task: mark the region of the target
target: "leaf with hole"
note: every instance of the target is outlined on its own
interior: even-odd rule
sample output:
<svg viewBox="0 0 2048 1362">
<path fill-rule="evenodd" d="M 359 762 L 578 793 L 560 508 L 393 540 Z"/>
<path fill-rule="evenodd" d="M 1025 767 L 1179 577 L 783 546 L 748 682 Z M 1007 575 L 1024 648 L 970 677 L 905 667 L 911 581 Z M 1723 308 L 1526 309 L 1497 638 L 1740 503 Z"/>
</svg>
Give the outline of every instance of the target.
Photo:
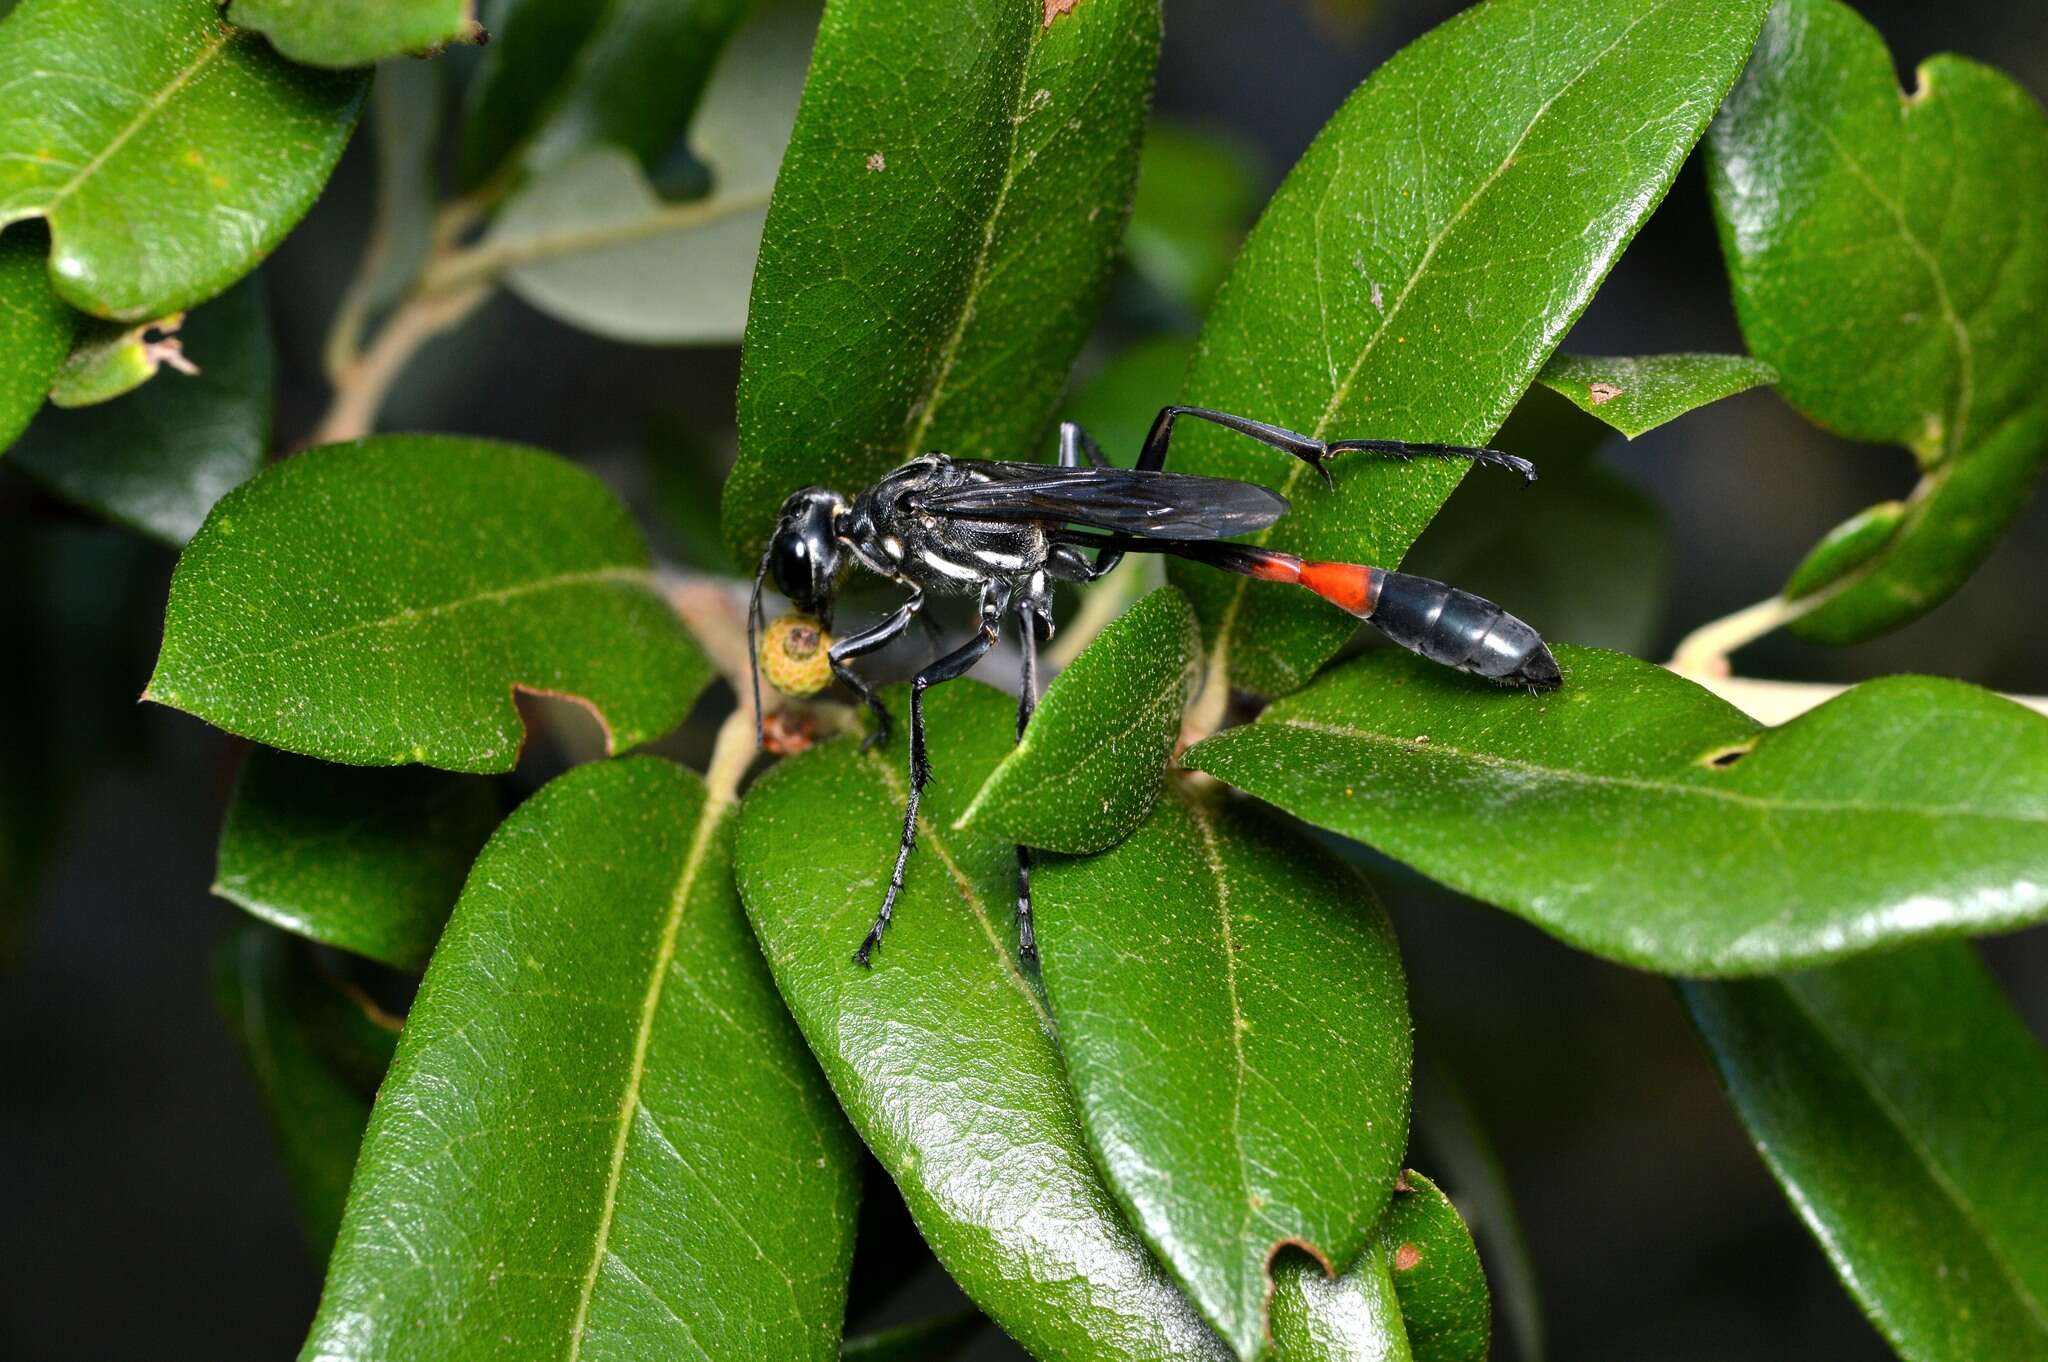
<svg viewBox="0 0 2048 1362">
<path fill-rule="evenodd" d="M 563 322 L 616 339 L 642 343 L 736 343 L 741 336 L 769 194 L 796 112 L 817 15 L 808 7 L 778 4 L 742 29 L 718 68 L 691 132 L 692 146 L 714 180 L 710 197 L 683 203 L 665 203 L 631 154 L 615 146 L 595 146 L 565 157 L 521 187 L 495 219 L 486 238 L 485 254 L 504 263 L 506 285 L 528 303 Z"/>
<path fill-rule="evenodd" d="M 1069 853 L 1095 852 L 1116 844 L 1143 822 L 1157 800 L 1180 730 L 1180 720 L 1193 688 L 1199 639 L 1185 596 L 1170 587 L 1151 593 L 1111 625 L 1050 684 L 1018 746 L 999 762 L 956 821 L 955 830 L 969 826 L 1006 836 L 1015 843 Z"/>
<path fill-rule="evenodd" d="M 327 0 L 230 0 L 225 12 L 229 23 L 264 34 L 276 49 L 294 61 L 325 67 L 363 66 L 401 55 L 428 55 L 450 43 L 480 43 L 488 38 L 474 16 L 475 0 L 352 0 L 346 4 Z"/>
<path fill-rule="evenodd" d="M 1739 317 L 1751 351 L 1778 369 L 1785 399 L 1814 421 L 1851 438 L 1907 446 L 1916 456 L 1921 477 L 1883 543 L 1847 555 L 1831 540 L 1795 573 L 1786 591 L 1813 606 L 1792 628 L 1813 641 L 1850 644 L 1925 614 L 1967 580 L 2017 513 L 2048 455 L 2048 252 L 2048 124 L 2039 105 L 2009 76 L 1959 56 L 1938 55 L 1919 66 L 1913 93 L 1899 90 L 1892 57 L 1876 30 L 1837 0 L 1788 0 L 1773 11 L 1752 63 L 1710 137 L 1709 180 Z"/>
<path fill-rule="evenodd" d="M 1159 34 L 1159 0 L 1090 0 L 1054 17 L 1030 2 L 964 7 L 955 0 L 839 0 L 824 15 L 793 137 L 768 212 L 749 310 L 738 401 L 741 453 L 725 490 L 723 517 L 731 551 L 751 565 L 785 496 L 804 485 L 835 486 L 850 495 L 909 458 L 936 450 L 962 457 L 1026 455 L 1057 399 L 1108 281 L 1135 176 Z M 905 34 L 916 34 L 915 78 L 906 78 Z"/>
<path fill-rule="evenodd" d="M 10 463 L 56 495 L 113 522 L 174 546 L 185 544 L 198 529 L 214 502 L 260 470 L 268 449 L 275 392 L 275 373 L 268 316 L 260 283 L 254 276 L 194 311 L 179 333 L 184 354 L 199 372 L 166 376 L 114 401 L 78 410 L 45 409 L 9 456 Z"/>
<path fill-rule="evenodd" d="M 1494 433 L 1668 186 L 1745 59 L 1766 6 L 1762 0 L 1497 0 L 1462 12 L 1392 58 L 1346 102 L 1282 184 L 1246 243 L 1209 313 L 1182 400 L 1255 417 L 1319 437 L 1483 443 Z M 1325 491 L 1301 462 L 1223 431 L 1193 424 L 1175 439 L 1176 468 L 1272 485 L 1293 499 L 1294 509 L 1256 541 L 1307 557 L 1395 565 L 1463 475 L 1461 463 L 1432 459 L 1405 464 L 1353 454 L 1335 460 L 1336 491 Z M 1213 655 L 1237 687 L 1278 695 L 1300 687 L 1355 631 L 1357 621 L 1315 599 L 1177 563 L 1168 572 L 1191 595 Z"/>
<path fill-rule="evenodd" d="M 1403 570 L 1447 582 L 1503 604 L 1553 643 L 1569 642 L 1639 654 L 1653 646 L 1668 596 L 1674 554 L 1667 517 L 1655 500 L 1595 458 L 1608 429 L 1544 389 L 1530 389 L 1494 442 L 1502 449 L 1532 459 L 1541 475 L 1533 485 L 1491 469 L 1465 480 L 1412 547 Z"/>
<path fill-rule="evenodd" d="M 599 719 L 610 751 L 624 751 L 672 730 L 710 679 L 711 665 L 672 612 L 650 569 L 644 544 L 622 505 L 594 478 L 564 461 L 524 447 L 444 436 L 385 436 L 312 450 L 273 467 L 221 500 L 179 560 L 166 609 L 163 647 L 145 696 L 262 743 L 329 760 L 365 765 L 418 763 L 463 771 L 505 771 L 515 765 L 524 735 L 513 694 L 521 690 L 578 699 Z"/>
<path fill-rule="evenodd" d="M 1407 1131 L 1411 1037 L 1404 979 L 1391 924 L 1358 872 L 1259 809 L 1174 792 L 1114 851 L 1084 859 L 1047 859 L 1033 875 L 1045 982 L 1072 1085 L 1098 1162 L 1130 1219 L 1241 1358 L 1254 1356 L 1267 1330 L 1268 1264 L 1283 1245 L 1304 1249 L 1330 1271 L 1344 1272 L 1364 1249 L 1394 1188 Z"/>
<path fill-rule="evenodd" d="M 1859 1304 L 1907 1362 L 1968 1358 L 1989 1362 L 2041 1357 L 2048 1346 L 2048 1150 L 2048 1058 L 1967 944 L 1946 942 L 1777 979 L 1680 985 L 1680 993 L 1740 1115 L 1773 1174 Z"/>
<path fill-rule="evenodd" d="M 1484 1362 L 1488 1354 L 1491 1334 L 1491 1306 L 1487 1283 L 1473 1238 L 1450 1200 L 1431 1180 L 1412 1170 L 1405 1171 L 1376 1231 L 1389 1268 L 1414 1362 Z"/>
<path fill-rule="evenodd" d="M 1684 353 L 1632 357 L 1590 356 L 1556 352 L 1537 375 L 1537 381 L 1632 440 L 1701 406 L 1776 381 L 1775 371 L 1761 361 L 1740 355 Z"/>
<path fill-rule="evenodd" d="M 500 802 L 490 783 L 480 778 L 421 769 L 395 771 L 338 766 L 257 747 L 243 761 L 221 835 L 213 891 L 278 928 L 403 969 L 422 968 L 461 890 L 472 860 L 499 820 Z"/>
<path fill-rule="evenodd" d="M 1408 654 L 1385 651 L 1342 666 L 1249 724 L 1190 748 L 1184 761 L 1336 833 L 1363 841 L 1451 887 L 1514 912 L 1575 946 L 1621 962 L 1675 974 L 1728 975 L 1784 971 L 1925 936 L 2007 930 L 2048 917 L 2048 720 L 1998 696 L 1955 682 L 1906 676 L 1868 682 L 1778 728 L 1767 729 L 1690 681 L 1621 654 L 1560 647 L 1564 689 L 1541 698 L 1489 687 Z"/>
<path fill-rule="evenodd" d="M 234 923 L 221 945 L 216 974 L 216 999 L 250 1063 L 314 1258 L 324 1264 L 332 1248 L 375 1092 L 397 1041 L 397 1026 L 367 1012 L 361 999 L 345 995 L 332 977 L 322 972 L 298 941 L 261 923 Z"/>
<path fill-rule="evenodd" d="M 590 0 L 509 0 L 501 6 L 481 71 L 471 84 L 460 157 L 463 184 L 473 190 L 496 178 L 544 171 L 581 151 L 600 145 L 618 146 L 649 171 L 689 123 L 726 44 L 749 7 L 746 0 L 666 0 L 662 3 L 594 3 Z"/>
<path fill-rule="evenodd" d="M 33 229 L 0 230 L 0 452 L 10 447 L 42 406 L 51 385 L 68 354 L 79 317 L 52 291 L 45 266 L 46 248 Z"/>
<path fill-rule="evenodd" d="M 1228 1354 L 1128 1225 L 1094 1167 L 1043 1001 L 1015 955 L 1013 845 L 978 828 L 955 833 L 949 825 L 1012 742 L 1015 700 L 976 682 L 964 681 L 929 691 L 927 709 L 934 774 L 894 924 L 867 971 L 851 961 L 880 904 L 901 829 L 906 788 L 904 736 L 865 756 L 851 737 L 830 742 L 776 767 L 755 783 L 742 808 L 735 858 L 746 909 L 781 992 L 856 1129 L 895 1182 L 926 1241 L 967 1295 L 1033 1355 L 1068 1359 L 1225 1358 Z M 904 691 L 886 694 L 902 716 Z"/>
<path fill-rule="evenodd" d="M 857 1150 L 775 995 L 733 891 L 727 810 L 691 772 L 650 757 L 582 766 L 548 784 L 510 817 L 483 851 L 423 981 L 373 1113 L 305 1359 L 688 1356 L 832 1359 L 836 1356 L 853 1237 Z"/>
<path fill-rule="evenodd" d="M 53 240 L 48 269 L 54 289 L 73 306 L 95 315 L 137 322 L 162 317 L 216 295 L 255 266 L 311 206 L 349 138 L 368 80 L 363 74 L 319 72 L 284 61 L 259 35 L 224 24 L 215 0 L 167 0 L 140 6 L 112 0 L 26 0 L 0 26 L 0 87 L 12 92 L 0 111 L 0 226 L 31 216 L 46 219 Z"/>
</svg>

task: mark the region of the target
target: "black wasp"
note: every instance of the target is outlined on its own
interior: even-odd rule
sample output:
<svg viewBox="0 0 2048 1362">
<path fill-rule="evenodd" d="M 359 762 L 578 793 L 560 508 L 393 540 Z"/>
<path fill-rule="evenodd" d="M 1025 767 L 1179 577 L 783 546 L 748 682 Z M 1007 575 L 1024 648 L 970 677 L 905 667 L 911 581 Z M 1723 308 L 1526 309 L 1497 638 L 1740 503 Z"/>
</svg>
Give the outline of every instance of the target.
<svg viewBox="0 0 2048 1362">
<path fill-rule="evenodd" d="M 1265 487 L 1233 480 L 1161 471 L 1178 416 L 1213 422 L 1304 460 L 1332 484 L 1326 460 L 1342 452 L 1453 456 L 1503 466 L 1534 480 L 1529 462 L 1491 449 L 1375 440 L 1320 441 L 1258 421 L 1196 407 L 1162 408 L 1132 469 L 1111 466 L 1094 440 L 1072 421 L 1061 425 L 1059 465 L 955 459 L 934 452 L 908 462 L 850 500 L 830 488 L 805 488 L 786 499 L 754 580 L 749 622 L 756 657 L 753 683 L 757 722 L 760 713 L 758 645 L 763 580 L 769 575 L 796 608 L 828 624 L 847 557 L 911 592 L 888 619 L 831 645 L 831 672 L 866 704 L 876 723 L 862 750 L 888 739 L 892 718 L 871 687 L 847 664 L 900 636 L 930 594 L 979 594 L 979 621 L 975 636 L 915 674 L 910 699 L 909 792 L 896 862 L 878 916 L 854 957 L 865 966 L 888 925 L 914 843 L 920 796 L 930 777 L 923 712 L 925 690 L 968 673 L 996 643 L 1006 615 L 1017 615 L 1024 666 L 1017 725 L 1020 738 L 1036 701 L 1036 647 L 1052 634 L 1051 585 L 1100 579 L 1128 552 L 1166 553 L 1255 578 L 1301 585 L 1375 626 L 1387 638 L 1438 663 L 1536 692 L 1560 685 L 1560 670 L 1536 630 L 1487 600 L 1433 580 L 1363 565 L 1319 561 L 1220 540 L 1271 526 L 1291 508 L 1285 497 Z M 1017 911 L 1022 952 L 1034 955 L 1027 850 L 1019 847 Z"/>
</svg>

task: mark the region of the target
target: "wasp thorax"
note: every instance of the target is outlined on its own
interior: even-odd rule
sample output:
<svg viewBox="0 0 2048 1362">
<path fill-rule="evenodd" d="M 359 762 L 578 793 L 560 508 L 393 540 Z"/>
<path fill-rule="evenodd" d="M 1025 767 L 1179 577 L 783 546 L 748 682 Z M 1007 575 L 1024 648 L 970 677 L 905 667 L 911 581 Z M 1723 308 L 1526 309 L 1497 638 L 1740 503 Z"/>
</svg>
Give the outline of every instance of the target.
<svg viewBox="0 0 2048 1362">
<path fill-rule="evenodd" d="M 762 637 L 759 660 L 762 672 L 777 690 L 792 697 L 808 697 L 824 689 L 831 679 L 829 651 L 832 641 L 816 617 L 795 613 L 781 616 L 771 624 Z"/>
</svg>

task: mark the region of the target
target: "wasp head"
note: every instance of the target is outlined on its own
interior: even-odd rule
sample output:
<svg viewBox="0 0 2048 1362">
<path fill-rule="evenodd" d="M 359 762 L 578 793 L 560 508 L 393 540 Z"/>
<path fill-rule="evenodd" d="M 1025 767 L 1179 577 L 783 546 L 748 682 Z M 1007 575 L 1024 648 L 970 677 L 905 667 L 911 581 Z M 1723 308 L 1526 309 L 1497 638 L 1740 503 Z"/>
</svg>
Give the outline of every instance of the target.
<svg viewBox="0 0 2048 1362">
<path fill-rule="evenodd" d="M 844 561 L 837 530 L 837 519 L 847 510 L 847 503 L 839 493 L 823 488 L 806 488 L 790 496 L 781 507 L 777 527 L 768 549 L 768 561 L 777 589 L 801 612 L 829 619 L 834 591 Z"/>
</svg>

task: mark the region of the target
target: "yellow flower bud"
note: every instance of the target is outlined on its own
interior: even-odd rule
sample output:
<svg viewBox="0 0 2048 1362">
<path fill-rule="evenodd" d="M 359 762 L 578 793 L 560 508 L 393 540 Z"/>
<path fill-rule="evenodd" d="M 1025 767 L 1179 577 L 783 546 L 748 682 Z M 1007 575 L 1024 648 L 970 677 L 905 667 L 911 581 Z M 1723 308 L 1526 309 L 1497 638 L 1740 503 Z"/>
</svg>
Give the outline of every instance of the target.
<svg viewBox="0 0 2048 1362">
<path fill-rule="evenodd" d="M 768 627 L 761 639 L 759 658 L 762 673 L 777 690 L 792 697 L 808 697 L 822 691 L 832 679 L 828 653 L 833 641 L 816 618 L 795 613 L 779 617 Z"/>
</svg>

